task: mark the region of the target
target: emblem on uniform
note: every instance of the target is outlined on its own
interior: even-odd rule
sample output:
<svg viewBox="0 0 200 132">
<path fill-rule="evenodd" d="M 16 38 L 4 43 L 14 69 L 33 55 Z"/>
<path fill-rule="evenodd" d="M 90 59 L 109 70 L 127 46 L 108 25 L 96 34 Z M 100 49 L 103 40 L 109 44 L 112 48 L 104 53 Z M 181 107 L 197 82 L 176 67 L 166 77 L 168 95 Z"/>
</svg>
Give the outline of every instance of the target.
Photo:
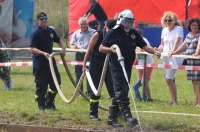
<svg viewBox="0 0 200 132">
<path fill-rule="evenodd" d="M 54 35 L 51 33 L 50 32 L 50 36 L 52 39 Z"/>
<path fill-rule="evenodd" d="M 132 45 L 135 46 L 136 46 L 136 43 L 133 42 Z"/>
<path fill-rule="evenodd" d="M 131 38 L 134 39 L 135 39 L 135 35 L 133 34 L 131 34 Z"/>
<path fill-rule="evenodd" d="M 133 34 L 131 34 L 131 38 L 133 39 L 133 44 L 131 44 L 135 46 L 136 44 L 134 41 L 136 36 Z"/>
</svg>

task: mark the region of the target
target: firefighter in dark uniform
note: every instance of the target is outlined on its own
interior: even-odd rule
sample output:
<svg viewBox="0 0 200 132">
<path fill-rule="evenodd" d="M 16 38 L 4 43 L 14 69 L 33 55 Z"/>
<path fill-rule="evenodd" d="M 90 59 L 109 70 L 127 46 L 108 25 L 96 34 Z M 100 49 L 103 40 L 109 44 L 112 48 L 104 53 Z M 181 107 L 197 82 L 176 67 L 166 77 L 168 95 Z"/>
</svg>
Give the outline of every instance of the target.
<svg viewBox="0 0 200 132">
<path fill-rule="evenodd" d="M 64 57 L 65 55 L 66 49 L 64 44 L 63 42 L 58 36 L 54 29 L 47 26 L 48 17 L 47 17 L 46 13 L 42 12 L 41 12 L 37 14 L 37 21 L 39 25 L 37 29 L 31 34 L 30 41 L 30 52 L 34 55 L 32 56 L 33 62 L 33 75 L 35 76 L 36 90 L 36 95 L 35 97 L 38 103 L 38 106 L 39 110 L 51 109 L 55 110 L 56 108 L 54 102 L 57 92 L 57 90 L 52 77 L 51 73 L 48 59 L 47 59 L 52 52 L 53 46 L 53 42 L 56 42 L 62 48 L 61 52 Z M 57 77 L 59 84 L 61 84 L 61 79 L 56 64 L 55 60 L 53 57 L 53 62 L 55 73 Z M 50 86 L 48 90 L 48 85 Z"/>
<path fill-rule="evenodd" d="M 119 105 L 121 111 L 125 117 L 128 126 L 131 127 L 135 127 L 137 124 L 137 119 L 133 118 L 129 106 L 130 102 L 128 97 L 129 85 L 126 80 L 122 69 L 117 57 L 116 52 L 112 45 L 115 44 L 120 48 L 123 58 L 124 56 L 124 60 L 125 68 L 128 76 L 128 80 L 130 83 L 130 79 L 132 70 L 132 66 L 135 59 L 135 50 L 136 46 L 137 46 L 152 54 L 160 55 L 158 51 L 157 53 L 153 48 L 147 47 L 146 43 L 140 35 L 133 27 L 134 20 L 135 20 L 131 11 L 129 10 L 124 10 L 124 11 L 120 13 L 118 17 L 116 26 L 107 33 L 103 40 L 101 45 L 99 49 L 101 53 L 111 53 L 110 58 L 109 66 L 111 74 L 113 81 L 114 90 L 115 94 L 115 101 L 113 101 L 113 103 L 109 108 L 109 113 L 108 120 L 107 124 L 110 125 L 115 126 L 115 122 L 117 121 L 116 109 L 117 107 L 115 106 Z"/>
<path fill-rule="evenodd" d="M 98 88 L 100 81 L 104 64 L 106 56 L 105 54 L 99 52 L 99 47 L 103 39 L 103 38 L 108 30 L 113 28 L 115 26 L 116 22 L 116 20 L 107 20 L 105 23 L 104 31 L 100 30 L 99 30 L 92 36 L 88 46 L 87 51 L 85 55 L 84 60 L 83 71 L 88 70 L 86 66 L 87 61 L 90 60 L 90 63 L 89 70 L 92 80 L 94 84 L 95 88 Z M 95 95 L 92 91 L 90 94 L 89 92 L 90 100 L 90 118 L 94 120 L 100 121 L 101 120 L 98 116 L 98 108 L 100 96 L 95 96 Z M 109 69 L 108 68 L 106 74 L 105 79 L 105 83 L 110 97 L 113 98 L 114 96 L 114 91 L 113 87 L 112 80 Z M 91 89 L 90 85 L 89 88 Z"/>
</svg>

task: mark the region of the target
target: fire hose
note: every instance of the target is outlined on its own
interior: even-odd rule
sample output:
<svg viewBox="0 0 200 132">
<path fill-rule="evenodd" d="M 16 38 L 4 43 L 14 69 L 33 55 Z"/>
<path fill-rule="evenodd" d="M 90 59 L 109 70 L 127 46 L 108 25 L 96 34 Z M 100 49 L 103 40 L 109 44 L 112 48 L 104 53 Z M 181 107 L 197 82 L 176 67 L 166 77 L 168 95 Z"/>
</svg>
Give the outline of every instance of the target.
<svg viewBox="0 0 200 132">
<path fill-rule="evenodd" d="M 85 72 L 83 72 L 79 81 L 76 87 L 76 84 L 67 65 L 65 62 L 67 61 L 65 59 L 63 55 L 62 57 L 60 52 L 54 52 L 51 54 L 50 55 L 48 59 L 49 59 L 50 68 L 54 82 L 56 86 L 58 93 L 64 102 L 68 104 L 72 103 L 75 99 L 78 92 L 82 95 L 81 96 L 89 102 L 90 100 L 84 92 L 83 93 L 81 89 L 80 91 L 80 87 L 82 83 L 85 76 Z M 75 90 L 71 98 L 72 99 L 67 99 L 63 93 L 58 82 L 57 77 L 56 77 L 54 68 L 53 64 L 53 60 L 52 58 L 56 55 L 60 55 L 64 66 L 65 70 L 66 71 L 69 78 L 73 85 L 74 85 L 75 89 Z M 102 106 L 99 106 L 100 109 L 104 110 L 108 110 L 109 109 Z"/>
</svg>

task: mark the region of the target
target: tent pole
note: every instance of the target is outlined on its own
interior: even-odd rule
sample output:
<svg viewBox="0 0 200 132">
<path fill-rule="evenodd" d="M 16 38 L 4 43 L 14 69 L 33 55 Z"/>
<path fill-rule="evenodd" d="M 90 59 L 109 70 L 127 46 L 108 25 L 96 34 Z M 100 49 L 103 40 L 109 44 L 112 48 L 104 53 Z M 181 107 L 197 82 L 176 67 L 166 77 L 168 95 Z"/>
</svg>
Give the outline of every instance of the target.
<svg viewBox="0 0 200 132">
<path fill-rule="evenodd" d="M 185 14 L 186 12 L 185 16 L 186 14 L 185 20 L 189 19 L 188 18 L 188 8 L 189 0 L 186 0 L 186 10 Z"/>
</svg>

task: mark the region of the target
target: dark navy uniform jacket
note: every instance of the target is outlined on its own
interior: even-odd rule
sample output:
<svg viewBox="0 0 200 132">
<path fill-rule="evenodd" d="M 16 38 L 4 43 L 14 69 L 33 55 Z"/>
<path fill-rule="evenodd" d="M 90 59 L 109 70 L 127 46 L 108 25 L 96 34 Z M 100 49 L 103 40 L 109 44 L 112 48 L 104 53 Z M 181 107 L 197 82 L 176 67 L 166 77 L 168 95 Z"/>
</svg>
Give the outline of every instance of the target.
<svg viewBox="0 0 200 132">
<path fill-rule="evenodd" d="M 113 29 L 109 30 L 107 34 L 105 36 L 102 42 L 102 46 L 103 45 L 107 47 L 111 47 L 113 44 L 117 44 L 121 51 L 122 55 L 124 58 L 124 62 L 126 67 L 132 67 L 133 63 L 135 59 L 135 52 L 136 46 L 142 48 L 147 45 L 146 43 L 140 35 L 135 29 L 131 29 L 129 32 L 129 35 L 125 35 L 127 34 L 121 29 L 123 28 L 119 27 L 117 29 Z M 117 63 L 118 66 L 119 62 L 117 60 L 117 55 L 113 54 L 111 54 L 110 59 L 110 63 L 115 64 Z"/>
<path fill-rule="evenodd" d="M 60 39 L 56 33 L 55 30 L 49 27 L 47 27 L 47 30 L 45 30 L 39 26 L 31 35 L 30 38 L 30 47 L 32 47 L 36 48 L 40 50 L 48 53 L 51 54 L 53 49 L 53 42 L 57 42 L 57 44 L 60 40 Z M 49 62 L 47 58 L 43 55 L 32 54 L 34 55 L 32 56 L 33 62 L 33 67 L 36 68 L 47 67 L 49 66 Z"/>
<path fill-rule="evenodd" d="M 126 34 L 121 27 L 116 28 L 118 29 L 111 29 L 105 36 L 101 44 L 107 47 L 111 47 L 114 44 L 118 45 L 124 58 L 125 69 L 127 74 L 129 83 L 130 83 L 131 74 L 132 68 L 133 63 L 135 59 L 135 52 L 136 46 L 142 48 L 147 45 L 146 43 L 140 35 L 135 29 L 131 29 L 127 36 Z M 119 62 L 118 63 L 118 59 L 117 55 L 112 53 L 110 56 L 109 66 L 111 75 L 112 76 L 114 91 L 115 95 L 113 100 L 121 107 L 129 108 L 128 107 L 128 106 L 130 103 L 130 101 L 128 97 L 129 86 L 124 76 L 125 75 Z"/>
</svg>

